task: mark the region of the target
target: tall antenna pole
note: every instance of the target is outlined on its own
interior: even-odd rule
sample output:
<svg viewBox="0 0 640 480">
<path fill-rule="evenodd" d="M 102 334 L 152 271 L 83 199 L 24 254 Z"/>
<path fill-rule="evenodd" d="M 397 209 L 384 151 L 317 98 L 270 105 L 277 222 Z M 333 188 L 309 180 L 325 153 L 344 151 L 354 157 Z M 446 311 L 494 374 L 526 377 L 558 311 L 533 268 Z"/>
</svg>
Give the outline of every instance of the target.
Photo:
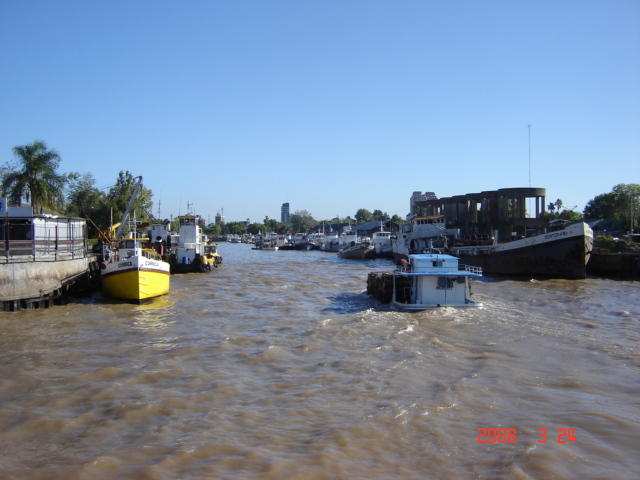
<svg viewBox="0 0 640 480">
<path fill-rule="evenodd" d="M 528 125 L 528 132 L 529 152 L 529 188 L 531 188 L 531 140 L 530 129 L 531 125 Z"/>
</svg>

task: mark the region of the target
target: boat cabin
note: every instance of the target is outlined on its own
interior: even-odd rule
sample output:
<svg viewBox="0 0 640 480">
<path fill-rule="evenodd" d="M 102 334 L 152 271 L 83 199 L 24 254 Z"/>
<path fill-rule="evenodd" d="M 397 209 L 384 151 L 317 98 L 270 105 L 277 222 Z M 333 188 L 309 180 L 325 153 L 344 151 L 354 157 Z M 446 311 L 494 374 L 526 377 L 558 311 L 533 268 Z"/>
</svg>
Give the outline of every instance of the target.
<svg viewBox="0 0 640 480">
<path fill-rule="evenodd" d="M 483 305 L 471 300 L 470 279 L 483 276 L 481 268 L 464 265 L 459 265 L 459 259 L 448 254 L 421 254 L 409 255 L 409 262 L 404 261 L 394 273 L 394 288 L 393 297 L 394 303 L 405 309 L 412 310 L 420 310 L 431 309 L 443 306 L 454 307 L 477 307 Z"/>
</svg>

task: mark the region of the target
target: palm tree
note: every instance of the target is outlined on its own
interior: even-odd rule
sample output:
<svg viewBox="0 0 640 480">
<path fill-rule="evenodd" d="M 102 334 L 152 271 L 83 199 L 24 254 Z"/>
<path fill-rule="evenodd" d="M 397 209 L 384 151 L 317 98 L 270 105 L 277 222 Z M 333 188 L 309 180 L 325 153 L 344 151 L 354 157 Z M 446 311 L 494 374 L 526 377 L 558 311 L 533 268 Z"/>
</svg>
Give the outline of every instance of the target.
<svg viewBox="0 0 640 480">
<path fill-rule="evenodd" d="M 60 156 L 55 150 L 48 150 L 43 141 L 34 141 L 33 144 L 14 147 L 13 151 L 22 165 L 17 170 L 13 169 L 3 177 L 1 187 L 3 195 L 7 195 L 9 199 L 20 206 L 23 201 L 30 203 L 34 210 L 44 207 L 54 209 L 61 206 L 63 201 L 63 189 L 66 181 L 66 177 L 57 173 L 56 170 L 60 161 Z"/>
</svg>

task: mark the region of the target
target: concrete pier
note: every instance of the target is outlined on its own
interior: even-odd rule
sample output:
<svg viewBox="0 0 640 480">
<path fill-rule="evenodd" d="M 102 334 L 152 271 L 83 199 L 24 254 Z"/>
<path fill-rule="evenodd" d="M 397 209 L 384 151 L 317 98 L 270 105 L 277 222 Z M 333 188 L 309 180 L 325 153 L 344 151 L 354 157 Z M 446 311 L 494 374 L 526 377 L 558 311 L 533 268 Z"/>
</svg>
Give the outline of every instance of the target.
<svg viewBox="0 0 640 480">
<path fill-rule="evenodd" d="M 14 311 L 24 308 L 45 308 L 60 300 L 72 289 L 85 289 L 98 287 L 100 275 L 97 255 L 89 253 L 86 223 L 86 219 L 45 214 L 34 215 L 31 207 L 7 207 L 6 199 L 0 199 L 0 311 Z"/>
<path fill-rule="evenodd" d="M 46 308 L 61 300 L 69 291 L 96 288 L 99 282 L 99 268 L 97 256 L 93 255 L 82 258 L 45 262 L 28 262 L 5 264 L 0 264 L 0 311 L 15 311 L 25 308 Z"/>
</svg>

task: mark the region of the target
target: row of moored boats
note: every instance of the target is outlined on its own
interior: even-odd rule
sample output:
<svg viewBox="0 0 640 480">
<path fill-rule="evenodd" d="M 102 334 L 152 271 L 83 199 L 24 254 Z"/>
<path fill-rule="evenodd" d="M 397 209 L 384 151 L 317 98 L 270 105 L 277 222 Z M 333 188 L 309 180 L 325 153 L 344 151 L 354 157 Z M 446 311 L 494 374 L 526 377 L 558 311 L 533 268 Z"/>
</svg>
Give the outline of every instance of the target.
<svg viewBox="0 0 640 480">
<path fill-rule="evenodd" d="M 342 233 L 333 231 L 326 233 L 306 234 L 302 233 L 288 234 L 267 233 L 254 236 L 251 241 L 255 244 L 254 249 L 261 250 L 319 250 L 329 252 L 337 252 L 341 258 L 352 259 L 392 258 L 391 232 L 384 231 L 374 232 L 372 237 L 363 237 L 348 226 Z"/>
</svg>

